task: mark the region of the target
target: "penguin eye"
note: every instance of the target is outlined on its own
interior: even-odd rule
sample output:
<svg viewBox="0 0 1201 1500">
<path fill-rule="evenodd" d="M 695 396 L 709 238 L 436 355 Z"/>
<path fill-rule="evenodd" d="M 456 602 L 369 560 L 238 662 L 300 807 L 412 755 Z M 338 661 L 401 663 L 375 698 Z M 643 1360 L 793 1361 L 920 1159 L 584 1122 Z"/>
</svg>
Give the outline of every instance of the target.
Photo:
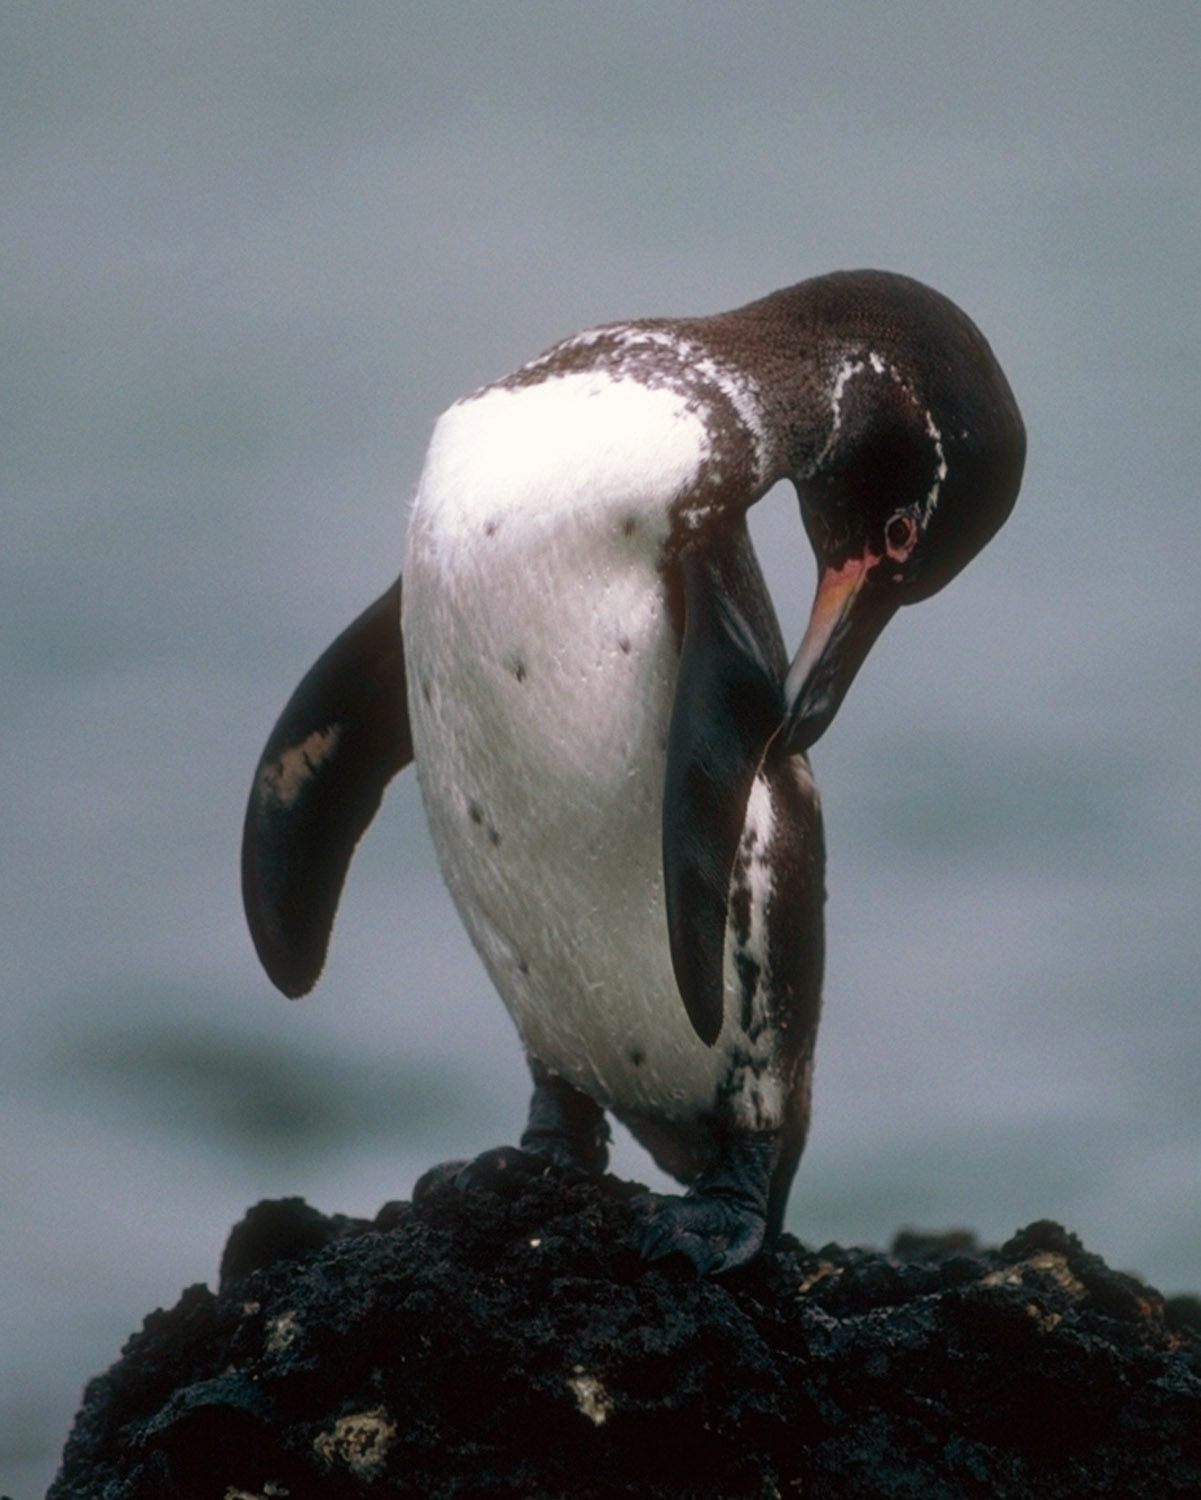
<svg viewBox="0 0 1201 1500">
<path fill-rule="evenodd" d="M 888 555 L 893 561 L 900 562 L 905 561 L 913 549 L 917 539 L 917 524 L 912 516 L 904 512 L 897 512 L 889 519 L 885 527 L 885 539 Z"/>
</svg>

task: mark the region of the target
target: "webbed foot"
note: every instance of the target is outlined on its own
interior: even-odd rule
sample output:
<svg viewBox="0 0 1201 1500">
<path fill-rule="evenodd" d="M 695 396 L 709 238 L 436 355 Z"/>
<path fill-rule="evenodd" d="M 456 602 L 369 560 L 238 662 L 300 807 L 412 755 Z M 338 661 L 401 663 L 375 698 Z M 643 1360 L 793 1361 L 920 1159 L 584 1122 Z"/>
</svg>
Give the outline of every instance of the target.
<svg viewBox="0 0 1201 1500">
<path fill-rule="evenodd" d="M 657 1260 L 679 1253 L 692 1262 L 700 1276 L 721 1273 L 747 1263 L 761 1250 L 767 1236 L 771 1182 L 780 1157 L 780 1139 L 775 1133 L 729 1135 L 722 1141 L 714 1163 L 694 1180 L 687 1194 L 681 1197 L 650 1195 L 639 1239 L 639 1250 L 645 1260 Z"/>
<path fill-rule="evenodd" d="M 677 1197 L 653 1195 L 639 1247 L 644 1260 L 658 1260 L 677 1253 L 683 1255 L 693 1263 L 700 1277 L 730 1270 L 751 1260 L 763 1245 L 766 1233 L 766 1215 L 749 1204 L 732 1202 L 718 1197 Z"/>
<path fill-rule="evenodd" d="M 527 1125 L 518 1146 L 506 1145 L 490 1149 L 469 1162 L 451 1161 L 431 1168 L 419 1178 L 413 1189 L 413 1202 L 418 1202 L 435 1188 L 449 1183 L 461 1192 L 483 1190 L 503 1194 L 519 1193 L 522 1184 L 545 1173 L 550 1166 L 568 1174 L 600 1175 L 607 1168 L 609 1130 L 600 1106 L 531 1058 L 530 1064 L 535 1084 Z"/>
<path fill-rule="evenodd" d="M 504 1145 L 483 1152 L 473 1160 L 461 1166 L 454 1178 L 454 1186 L 464 1192 L 483 1190 L 503 1195 L 519 1192 L 523 1184 L 545 1173 L 550 1162 L 546 1155 L 509 1145 Z"/>
<path fill-rule="evenodd" d="M 413 1201 L 419 1204 L 432 1190 L 449 1185 L 461 1192 L 484 1190 L 504 1195 L 520 1191 L 521 1184 L 544 1173 L 550 1163 L 546 1156 L 510 1145 L 503 1145 L 486 1151 L 470 1161 L 449 1161 L 430 1168 L 418 1179 L 413 1188 Z"/>
</svg>

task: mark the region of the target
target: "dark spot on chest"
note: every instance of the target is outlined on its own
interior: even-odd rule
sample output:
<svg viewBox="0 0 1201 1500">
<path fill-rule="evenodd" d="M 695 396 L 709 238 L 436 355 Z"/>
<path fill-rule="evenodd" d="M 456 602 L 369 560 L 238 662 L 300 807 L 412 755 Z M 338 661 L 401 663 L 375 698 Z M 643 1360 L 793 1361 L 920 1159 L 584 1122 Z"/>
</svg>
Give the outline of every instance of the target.
<svg viewBox="0 0 1201 1500">
<path fill-rule="evenodd" d="M 494 847 L 498 846 L 501 840 L 501 836 L 498 830 L 486 818 L 484 811 L 478 802 L 471 800 L 468 804 L 468 815 L 472 824 L 478 827 L 485 827 L 490 844 Z"/>
</svg>

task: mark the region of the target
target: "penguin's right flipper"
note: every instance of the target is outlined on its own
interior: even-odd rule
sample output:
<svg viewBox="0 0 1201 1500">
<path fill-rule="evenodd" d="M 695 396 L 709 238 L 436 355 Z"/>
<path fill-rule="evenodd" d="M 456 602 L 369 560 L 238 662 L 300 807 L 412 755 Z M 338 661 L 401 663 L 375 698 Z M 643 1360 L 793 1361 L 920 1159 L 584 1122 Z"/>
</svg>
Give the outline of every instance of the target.
<svg viewBox="0 0 1201 1500">
<path fill-rule="evenodd" d="M 745 606 L 755 602 L 731 587 L 722 558 L 697 551 L 681 559 L 680 570 L 684 609 L 684 633 L 667 748 L 662 833 L 664 884 L 671 958 L 680 994 L 696 1034 L 709 1046 L 717 1040 L 724 1020 L 723 969 L 731 874 L 742 835 L 750 792 L 768 744 L 782 720 L 778 627 L 755 619 Z"/>
<path fill-rule="evenodd" d="M 339 897 L 353 851 L 379 806 L 386 784 L 413 759 L 400 620 L 401 582 L 400 578 L 337 638 L 300 682 L 273 728 L 256 768 L 244 824 L 242 854 L 243 902 L 255 947 L 269 977 L 284 994 L 296 998 L 312 989 L 323 966 Z"/>
</svg>

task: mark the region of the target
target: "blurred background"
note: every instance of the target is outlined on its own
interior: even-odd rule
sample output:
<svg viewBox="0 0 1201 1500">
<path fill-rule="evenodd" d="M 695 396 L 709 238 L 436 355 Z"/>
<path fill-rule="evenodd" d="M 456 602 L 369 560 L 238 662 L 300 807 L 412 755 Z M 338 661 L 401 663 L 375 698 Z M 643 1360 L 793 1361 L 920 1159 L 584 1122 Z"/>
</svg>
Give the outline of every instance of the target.
<svg viewBox="0 0 1201 1500">
<path fill-rule="evenodd" d="M 1201 592 L 1194 550 L 1201 385 L 1201 11 L 1189 3 L 769 3 L 390 0 L 76 4 L 11 0 L 0 11 L 0 380 L 3 845 L 0 1058 L 0 1488 L 22 1498 L 48 1483 L 85 1379 L 108 1364 L 145 1313 L 214 1274 L 228 1226 L 259 1197 L 301 1193 L 325 1210 L 370 1215 L 431 1163 L 513 1138 L 524 1118 L 526 1083 L 518 1042 L 443 894 L 411 773 L 396 783 L 353 868 L 326 975 L 316 995 L 290 1007 L 260 973 L 241 918 L 237 866 L 241 814 L 255 760 L 274 717 L 312 658 L 398 571 L 406 515 L 432 419 L 450 401 L 580 327 L 628 316 L 719 311 L 828 268 L 875 265 L 915 274 L 959 301 L 990 337 L 1024 409 L 1031 447 L 1024 492 L 1008 528 L 946 593 L 893 622 L 815 756 L 830 844 L 829 967 L 812 1140 L 793 1193 L 788 1225 L 805 1240 L 886 1243 L 898 1228 L 967 1226 L 994 1243 L 1040 1215 L 1062 1219 L 1095 1251 L 1170 1291 L 1201 1288 L 1201 1013 Z M 814 574 L 791 497 L 778 493 L 755 516 L 787 636 L 797 640 Z M 618 1170 L 661 1184 L 642 1152 L 623 1141 Z"/>
</svg>

